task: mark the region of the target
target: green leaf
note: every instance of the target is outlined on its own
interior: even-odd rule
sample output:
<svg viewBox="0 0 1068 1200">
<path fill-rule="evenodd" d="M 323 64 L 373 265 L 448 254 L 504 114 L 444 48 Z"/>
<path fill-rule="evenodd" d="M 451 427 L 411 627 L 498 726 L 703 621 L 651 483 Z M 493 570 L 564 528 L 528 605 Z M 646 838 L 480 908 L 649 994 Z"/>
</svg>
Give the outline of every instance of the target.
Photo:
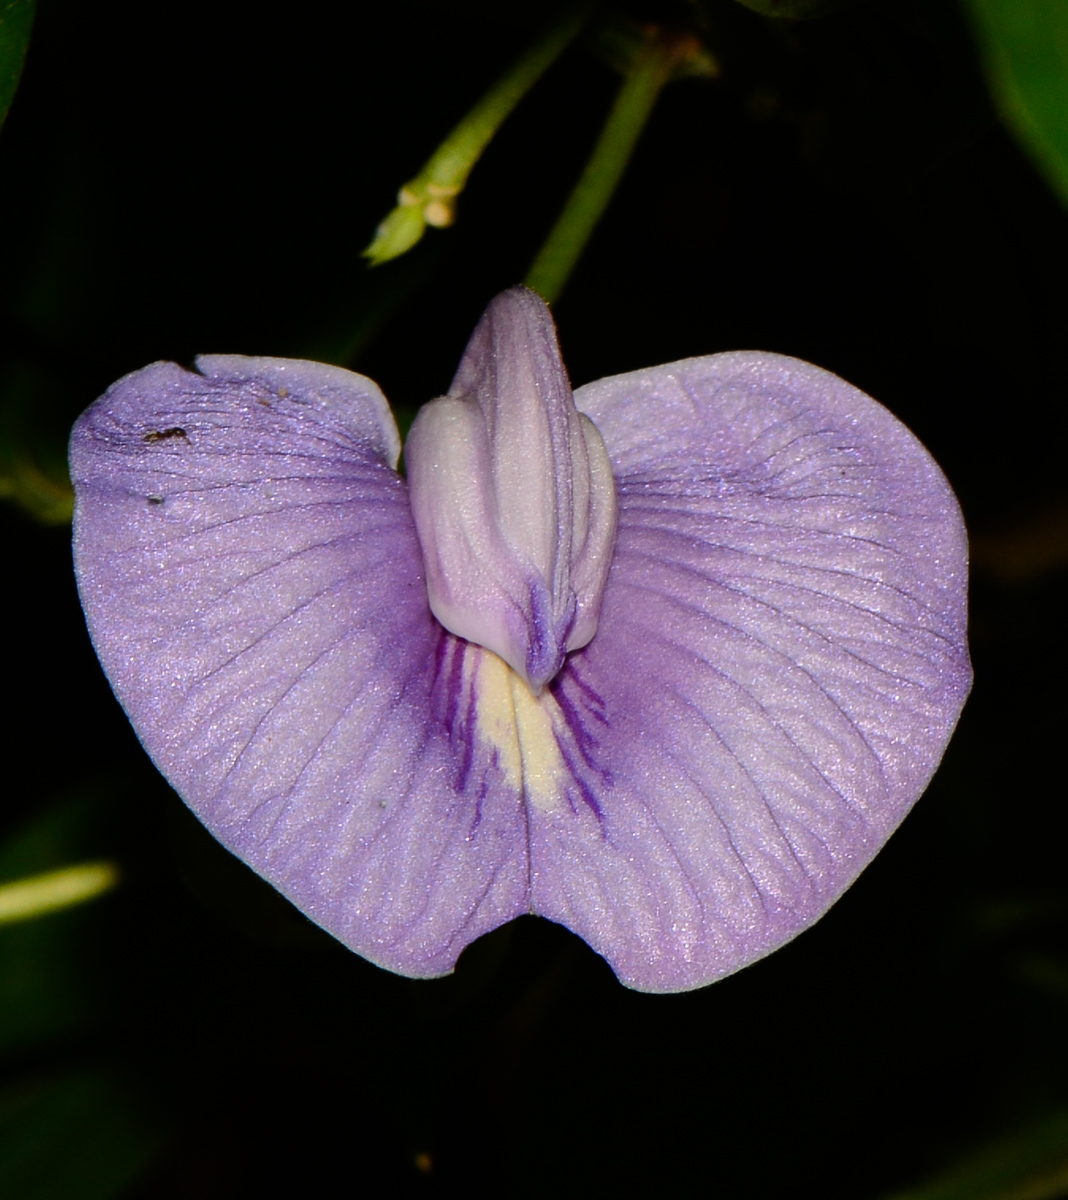
<svg viewBox="0 0 1068 1200">
<path fill-rule="evenodd" d="M 5 119 L 18 85 L 26 55 L 36 6 L 36 0 L 0 0 L 0 127 Z"/>
<path fill-rule="evenodd" d="M 53 421 L 41 418 L 55 415 L 49 401 L 55 394 L 55 385 L 38 369 L 17 364 L 0 378 L 0 498 L 16 505 L 29 515 L 46 524 L 66 524 L 72 519 L 73 495 L 66 464 L 66 430 L 56 430 Z"/>
<path fill-rule="evenodd" d="M 48 472 L 42 469 L 27 452 L 18 450 L 12 451 L 0 441 L 0 498 L 10 501 L 44 524 L 66 524 L 70 522 L 73 510 L 73 493 L 69 483 L 58 476 L 58 472 Z"/>
<path fill-rule="evenodd" d="M 965 0 L 965 7 L 970 15 L 992 96 L 1002 118 L 1064 203 L 1068 203 L 1068 5 L 1062 0 Z"/>
<path fill-rule="evenodd" d="M 101 1015 L 103 1000 L 98 964 L 93 960 L 94 932 L 104 914 L 93 905 L 52 914 L 40 920 L 0 926 L 0 1054 L 20 1050 L 85 1027 Z M 101 832 L 103 807 L 93 796 L 75 796 L 47 806 L 0 843 L 0 884 L 101 853 L 108 838 Z M 3 1177 L 0 1173 L 0 1194 L 6 1195 Z"/>
<path fill-rule="evenodd" d="M 78 863 L 0 884 L 0 926 L 34 919 L 84 903 L 106 893 L 116 886 L 119 876 L 114 863 L 105 860 Z"/>
</svg>

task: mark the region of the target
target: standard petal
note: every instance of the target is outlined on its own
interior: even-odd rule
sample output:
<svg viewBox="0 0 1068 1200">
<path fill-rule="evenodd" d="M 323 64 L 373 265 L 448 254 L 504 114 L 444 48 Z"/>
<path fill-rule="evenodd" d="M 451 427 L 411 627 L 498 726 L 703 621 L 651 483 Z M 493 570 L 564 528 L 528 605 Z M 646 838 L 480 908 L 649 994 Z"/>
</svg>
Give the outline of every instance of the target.
<svg viewBox="0 0 1068 1200">
<path fill-rule="evenodd" d="M 214 356 L 199 360 L 200 375 L 163 362 L 122 379 L 80 418 L 71 437 L 71 468 L 76 490 L 74 549 L 80 592 L 97 653 L 142 742 L 172 784 L 216 836 L 315 920 L 361 955 L 402 974 L 427 977 L 449 971 L 464 944 L 528 908 L 527 824 L 518 795 L 483 764 L 458 766 L 445 672 L 454 641 L 429 614 L 422 563 L 403 482 L 393 469 L 400 443 L 385 401 L 372 381 L 335 368 L 293 361 Z"/>
<path fill-rule="evenodd" d="M 647 991 L 672 991 L 704 985 L 770 952 L 822 915 L 868 863 L 930 781 L 972 682 L 966 643 L 966 538 L 957 502 L 931 455 L 888 411 L 838 377 L 799 361 L 769 354 L 735 353 L 695 359 L 597 382 L 576 391 L 576 404 L 598 424 L 613 462 L 619 496 L 619 534 L 597 637 L 572 657 L 550 689 L 569 727 L 569 765 L 593 801 L 530 812 L 533 910 L 570 927 L 606 957 L 624 982 Z"/>
</svg>

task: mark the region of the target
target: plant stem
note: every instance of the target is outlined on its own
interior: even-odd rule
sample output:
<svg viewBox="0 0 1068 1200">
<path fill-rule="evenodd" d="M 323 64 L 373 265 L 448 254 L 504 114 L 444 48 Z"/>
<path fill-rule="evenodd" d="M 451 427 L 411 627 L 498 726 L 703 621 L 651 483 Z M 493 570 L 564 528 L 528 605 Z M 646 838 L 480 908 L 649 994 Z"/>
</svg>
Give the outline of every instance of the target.
<svg viewBox="0 0 1068 1200">
<path fill-rule="evenodd" d="M 582 29 L 597 5 L 597 0 L 583 0 L 570 6 L 563 17 L 548 29 L 513 65 L 476 104 L 440 144 L 417 176 L 401 187 L 397 205 L 381 224 L 371 245 L 363 253 L 375 266 L 403 254 L 420 239 L 427 225 L 442 227 L 451 224 L 455 216 L 455 199 L 465 185 L 471 171 L 490 141 L 521 99 Z"/>
<path fill-rule="evenodd" d="M 521 99 L 578 33 L 589 17 L 595 5 L 589 2 L 572 6 L 563 18 L 544 33 L 496 83 L 453 130 L 433 154 L 418 178 L 430 180 L 442 187 L 462 188 L 473 166 L 497 131 Z"/>
<path fill-rule="evenodd" d="M 662 88 L 679 62 L 679 37 L 656 31 L 648 35 L 645 47 L 634 58 L 589 161 L 526 276 L 525 284 L 551 304 L 558 298 L 622 177 L 634 149 Z"/>
</svg>

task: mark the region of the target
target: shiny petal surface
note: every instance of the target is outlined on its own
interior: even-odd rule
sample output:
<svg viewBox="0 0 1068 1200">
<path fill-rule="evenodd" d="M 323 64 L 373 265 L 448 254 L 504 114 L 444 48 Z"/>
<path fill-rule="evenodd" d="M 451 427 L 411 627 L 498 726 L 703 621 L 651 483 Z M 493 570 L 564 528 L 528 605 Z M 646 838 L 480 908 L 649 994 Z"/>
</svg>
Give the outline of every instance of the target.
<svg viewBox="0 0 1068 1200">
<path fill-rule="evenodd" d="M 670 991 L 700 986 L 744 966 L 792 938 L 837 900 L 889 836 L 933 775 L 971 685 L 966 638 L 966 539 L 956 499 L 931 456 L 888 411 L 837 377 L 802 362 L 769 354 L 732 352 L 599 381 L 575 392 L 576 404 L 596 422 L 612 458 L 619 498 L 618 541 L 596 638 L 571 658 L 550 689 L 567 725 L 565 756 L 577 782 L 566 802 L 530 812 L 533 909 L 570 927 L 605 956 L 625 983 L 648 991 Z"/>
<path fill-rule="evenodd" d="M 385 401 L 373 382 L 340 369 L 293 361 L 214 356 L 199 360 L 200 375 L 163 362 L 122 379 L 80 418 L 71 437 L 71 467 L 76 489 L 75 558 L 81 596 L 97 652 L 140 738 L 174 787 L 218 838 L 318 922 L 364 957 L 410 976 L 447 973 L 468 941 L 529 908 L 526 816 L 518 796 L 476 752 L 457 753 L 465 722 L 462 681 L 450 683 L 446 671 L 456 643 L 429 613 L 424 574 L 404 483 L 393 470 L 400 444 Z"/>
</svg>

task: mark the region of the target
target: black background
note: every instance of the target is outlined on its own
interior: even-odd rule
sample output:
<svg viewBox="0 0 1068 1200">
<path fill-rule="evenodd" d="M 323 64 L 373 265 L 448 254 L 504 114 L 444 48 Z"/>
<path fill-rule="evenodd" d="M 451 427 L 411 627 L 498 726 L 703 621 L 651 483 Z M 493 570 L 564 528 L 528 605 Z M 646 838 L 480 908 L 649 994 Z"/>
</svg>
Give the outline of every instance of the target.
<svg viewBox="0 0 1068 1200">
<path fill-rule="evenodd" d="M 993 116 L 961 13 L 943 0 L 857 4 L 820 22 L 775 24 L 725 1 L 621 6 L 638 18 L 690 26 L 707 37 L 723 68 L 719 81 L 677 81 L 665 91 L 616 198 L 555 310 L 573 383 L 724 348 L 793 353 L 839 373 L 891 407 L 930 448 L 957 489 L 977 550 L 972 596 L 976 687 L 935 783 L 872 867 L 819 925 L 770 958 L 711 988 L 677 997 L 642 996 L 619 987 L 606 965 L 566 930 L 528 917 L 471 947 L 450 980 L 417 983 L 382 973 L 320 935 L 202 833 L 143 755 L 93 657 L 75 595 L 67 529 L 42 527 L 10 506 L 2 511 L 5 715 L 1 834 L 38 819 L 57 855 L 118 857 L 124 886 L 93 906 L 5 932 L 0 949 L 0 1069 L 23 1100 L 73 1077 L 121 1113 L 93 1145 L 127 1147 L 132 1198 L 268 1195 L 373 1194 L 597 1192 L 876 1198 L 1068 1104 L 1068 889 L 1064 880 L 1065 569 L 1055 550 L 1066 502 L 1064 345 L 1068 226 L 1063 210 Z M 474 172 L 453 230 L 431 232 L 407 258 L 369 272 L 358 258 L 401 184 L 541 26 L 547 6 L 452 3 L 258 5 L 42 0 L 25 76 L 0 142 L 0 389 L 6 433 L 46 465 L 61 455 L 70 421 L 114 379 L 153 360 L 225 352 L 323 357 L 370 374 L 402 412 L 445 390 L 471 328 L 492 295 L 522 278 L 595 140 L 619 80 L 592 52 L 573 46 L 513 115 Z M 54 1194 L 89 1197 L 111 1168 L 69 1154 L 87 1175 Z M 35 1124 L 66 1147 L 75 1124 Z"/>
</svg>

